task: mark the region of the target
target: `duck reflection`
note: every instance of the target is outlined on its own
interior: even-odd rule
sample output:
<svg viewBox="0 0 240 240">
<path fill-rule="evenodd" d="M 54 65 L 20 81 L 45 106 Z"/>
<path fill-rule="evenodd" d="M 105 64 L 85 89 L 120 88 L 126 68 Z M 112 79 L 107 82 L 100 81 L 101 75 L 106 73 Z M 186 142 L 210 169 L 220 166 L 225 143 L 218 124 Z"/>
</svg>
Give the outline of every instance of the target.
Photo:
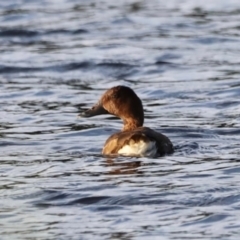
<svg viewBox="0 0 240 240">
<path fill-rule="evenodd" d="M 142 164 L 142 162 L 140 161 L 135 161 L 127 162 L 123 160 L 119 161 L 119 157 L 116 161 L 114 158 L 107 158 L 105 162 L 107 167 L 111 167 L 111 170 L 107 172 L 107 174 L 114 175 L 123 175 L 132 174 L 141 173 L 140 169 L 139 168 Z"/>
</svg>

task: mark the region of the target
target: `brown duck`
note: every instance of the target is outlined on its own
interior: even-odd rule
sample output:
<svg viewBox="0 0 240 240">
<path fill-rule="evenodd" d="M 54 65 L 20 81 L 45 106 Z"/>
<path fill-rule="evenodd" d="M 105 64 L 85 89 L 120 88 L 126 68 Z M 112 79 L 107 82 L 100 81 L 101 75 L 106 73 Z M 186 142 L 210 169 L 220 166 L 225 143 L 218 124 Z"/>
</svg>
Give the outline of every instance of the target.
<svg viewBox="0 0 240 240">
<path fill-rule="evenodd" d="M 110 136 L 105 143 L 102 152 L 105 155 L 114 155 L 155 157 L 173 153 L 173 146 L 168 137 L 147 127 L 143 127 L 144 117 L 144 113 L 142 103 L 138 96 L 136 94 L 131 88 L 124 86 L 116 86 L 106 91 L 100 99 L 99 102 L 90 109 L 80 114 L 81 117 L 90 117 L 102 114 L 112 114 L 122 119 L 124 124 L 122 131 L 116 133 Z"/>
</svg>

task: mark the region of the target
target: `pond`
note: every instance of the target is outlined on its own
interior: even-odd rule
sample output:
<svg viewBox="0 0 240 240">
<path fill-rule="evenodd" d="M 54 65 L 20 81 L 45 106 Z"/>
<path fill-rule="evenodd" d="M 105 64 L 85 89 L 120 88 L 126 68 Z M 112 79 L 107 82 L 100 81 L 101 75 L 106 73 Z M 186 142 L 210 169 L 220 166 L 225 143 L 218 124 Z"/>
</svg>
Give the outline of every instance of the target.
<svg viewBox="0 0 240 240">
<path fill-rule="evenodd" d="M 236 239 L 240 233 L 239 217 L 240 213 L 240 70 L 240 2 L 236 0 L 194 1 L 189 0 L 117 1 L 80 1 L 74 0 L 44 1 L 13 0 L 0 2 L 0 145 L 1 149 L 0 160 L 0 231 L 1 239 L 190 239 Z M 158 158 L 119 157 L 112 159 L 102 156 L 101 151 L 105 141 L 109 136 L 122 128 L 122 121 L 110 115 L 104 115 L 91 118 L 77 118 L 78 114 L 96 103 L 105 90 L 116 85 L 124 85 L 132 88 L 142 100 L 145 114 L 145 125 L 168 136 L 175 146 L 174 154 Z"/>
</svg>

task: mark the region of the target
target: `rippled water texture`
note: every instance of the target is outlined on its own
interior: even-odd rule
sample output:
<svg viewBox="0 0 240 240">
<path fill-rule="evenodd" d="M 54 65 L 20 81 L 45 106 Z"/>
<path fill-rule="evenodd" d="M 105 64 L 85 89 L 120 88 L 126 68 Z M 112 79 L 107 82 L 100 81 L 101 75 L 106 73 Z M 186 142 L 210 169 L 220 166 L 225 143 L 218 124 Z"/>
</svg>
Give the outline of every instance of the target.
<svg viewBox="0 0 240 240">
<path fill-rule="evenodd" d="M 238 239 L 240 232 L 240 149 L 240 97 L 240 0 L 195 1 L 191 0 L 145 1 L 88 1 L 66 0 L 45 1 L 11 0 L 0 2 L 0 149 L 0 239 L 203 239 Z M 132 87 L 143 100 L 146 118 L 145 125 L 166 134 L 174 143 L 176 150 L 173 155 L 156 159 L 119 157 L 114 159 L 103 158 L 101 149 L 107 137 L 122 127 L 121 120 L 111 116 L 103 116 L 87 119 L 77 119 L 77 114 L 95 103 L 106 89 L 120 84 Z"/>
</svg>

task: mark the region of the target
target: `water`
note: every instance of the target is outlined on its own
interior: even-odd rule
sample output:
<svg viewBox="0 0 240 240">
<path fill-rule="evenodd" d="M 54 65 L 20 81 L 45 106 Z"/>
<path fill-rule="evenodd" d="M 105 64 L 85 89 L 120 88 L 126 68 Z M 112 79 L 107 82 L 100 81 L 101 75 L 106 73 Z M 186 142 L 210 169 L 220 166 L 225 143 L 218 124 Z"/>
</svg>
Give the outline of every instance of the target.
<svg viewBox="0 0 240 240">
<path fill-rule="evenodd" d="M 237 239 L 239 235 L 240 197 L 240 167 L 239 163 L 240 155 L 240 109 L 240 72 L 239 68 L 240 40 L 240 2 L 236 0 L 194 1 L 190 0 L 150 1 L 69 1 L 65 0 L 45 1 L 12 0 L 0 2 L 0 142 L 1 149 L 0 188 L 0 239 Z M 173 155 L 156 159 L 119 157 L 115 159 L 104 158 L 101 154 L 101 149 L 107 137 L 122 127 L 121 121 L 110 116 L 101 116 L 89 119 L 77 119 L 77 114 L 95 103 L 106 89 L 119 84 L 126 85 L 133 88 L 143 101 L 146 116 L 145 125 L 165 134 L 174 142 L 176 150 Z"/>
</svg>

